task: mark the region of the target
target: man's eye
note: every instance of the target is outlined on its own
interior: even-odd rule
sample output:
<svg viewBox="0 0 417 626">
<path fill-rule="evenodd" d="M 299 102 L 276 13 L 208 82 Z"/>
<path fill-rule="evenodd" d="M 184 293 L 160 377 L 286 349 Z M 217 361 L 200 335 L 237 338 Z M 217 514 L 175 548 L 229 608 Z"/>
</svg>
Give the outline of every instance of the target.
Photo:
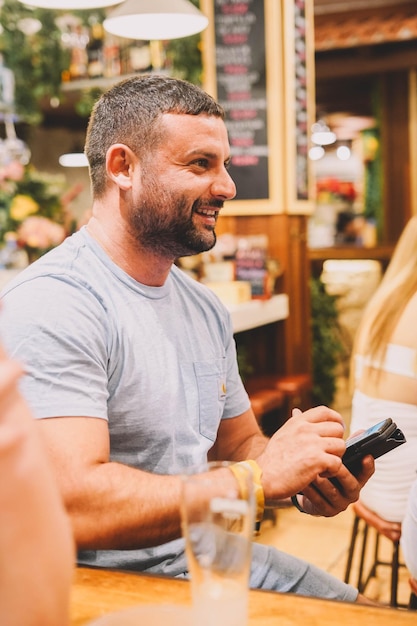
<svg viewBox="0 0 417 626">
<path fill-rule="evenodd" d="M 205 159 L 201 158 L 203 159 L 198 159 L 194 161 L 193 160 L 193 164 L 199 167 L 203 168 L 207 168 L 209 164 L 207 159 Z"/>
</svg>

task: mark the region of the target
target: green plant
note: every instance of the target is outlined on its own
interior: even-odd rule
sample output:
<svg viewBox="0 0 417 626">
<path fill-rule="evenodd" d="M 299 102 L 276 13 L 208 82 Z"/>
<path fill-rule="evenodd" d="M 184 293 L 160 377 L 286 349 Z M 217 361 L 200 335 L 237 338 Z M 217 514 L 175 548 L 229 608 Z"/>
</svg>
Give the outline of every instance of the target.
<svg viewBox="0 0 417 626">
<path fill-rule="evenodd" d="M 172 75 L 190 82 L 194 84 L 201 85 L 202 81 L 202 75 L 201 38 L 199 34 L 184 38 L 172 40 L 166 44 L 166 52 L 167 60 L 172 69 Z"/>
<path fill-rule="evenodd" d="M 61 42 L 61 32 L 55 21 L 56 16 L 55 12 L 41 9 L 32 9 L 15 0 L 4 0 L 1 7 L 0 18 L 2 29 L 0 37 L 0 50 L 4 58 L 5 65 L 13 70 L 15 78 L 15 102 L 16 112 L 24 121 L 34 124 L 40 123 L 42 119 L 40 102 L 46 97 L 50 98 L 58 96 L 60 92 L 61 72 L 69 64 L 69 51 L 63 48 Z M 38 32 L 31 34 L 25 34 L 22 29 L 22 20 L 35 19 L 40 20 L 42 27 Z"/>
<path fill-rule="evenodd" d="M 322 404 L 330 406 L 334 400 L 336 389 L 336 377 L 335 372 L 338 360 L 343 351 L 343 346 L 340 339 L 336 301 L 336 297 L 327 293 L 324 285 L 320 278 L 312 278 L 310 282 L 311 304 L 312 355 L 312 374 L 313 382 L 312 399 L 315 404 Z"/>
<path fill-rule="evenodd" d="M 197 34 L 188 37 L 170 40 L 166 44 L 165 50 L 168 63 L 171 67 L 173 75 L 188 81 L 197 85 L 201 85 L 202 81 L 202 66 L 201 43 L 201 35 Z M 198 9 L 200 5 L 199 0 L 190 0 Z"/>
</svg>

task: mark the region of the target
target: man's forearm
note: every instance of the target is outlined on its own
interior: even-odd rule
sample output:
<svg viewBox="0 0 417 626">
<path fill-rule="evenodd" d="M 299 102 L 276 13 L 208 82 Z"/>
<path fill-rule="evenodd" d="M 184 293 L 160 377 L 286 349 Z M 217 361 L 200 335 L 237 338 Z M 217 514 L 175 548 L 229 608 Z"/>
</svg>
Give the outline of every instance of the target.
<svg viewBox="0 0 417 626">
<path fill-rule="evenodd" d="M 180 516 L 181 478 L 177 476 L 164 476 L 147 473 L 121 464 L 109 462 L 101 464 L 90 470 L 81 487 L 64 493 L 65 502 L 72 520 L 78 549 L 136 549 L 158 545 L 179 537 L 181 533 Z"/>
</svg>

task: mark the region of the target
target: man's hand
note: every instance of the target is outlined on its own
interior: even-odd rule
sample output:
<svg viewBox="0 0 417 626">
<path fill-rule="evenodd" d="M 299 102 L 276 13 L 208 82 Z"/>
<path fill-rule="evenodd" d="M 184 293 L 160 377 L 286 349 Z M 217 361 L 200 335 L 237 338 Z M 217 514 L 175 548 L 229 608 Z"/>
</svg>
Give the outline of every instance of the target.
<svg viewBox="0 0 417 626">
<path fill-rule="evenodd" d="M 308 486 L 317 481 L 326 483 L 328 491 L 337 491 L 327 479 L 320 480 L 320 476 L 341 476 L 343 483 L 343 490 L 346 494 L 351 492 L 358 493 L 358 482 L 347 470 L 343 471 L 341 458 L 345 450 L 343 419 L 339 413 L 321 405 L 302 413 L 299 409 L 295 409 L 291 418 L 271 437 L 262 453 L 256 459 L 262 470 L 262 483 L 267 504 L 271 505 L 298 492 L 304 491 Z M 344 477 L 345 471 L 351 478 Z M 334 499 L 334 495 L 327 493 L 328 496 Z M 317 505 L 322 510 L 322 506 L 318 501 Z"/>
<path fill-rule="evenodd" d="M 329 517 L 334 516 L 343 511 L 352 503 L 358 500 L 360 494 L 360 490 L 373 474 L 375 469 L 373 456 L 368 455 L 363 459 L 360 473 L 356 476 L 350 473 L 348 469 L 342 464 L 337 474 L 332 478 L 319 477 L 302 490 L 304 495 L 298 499 L 304 511 L 313 515 L 319 515 Z"/>
</svg>

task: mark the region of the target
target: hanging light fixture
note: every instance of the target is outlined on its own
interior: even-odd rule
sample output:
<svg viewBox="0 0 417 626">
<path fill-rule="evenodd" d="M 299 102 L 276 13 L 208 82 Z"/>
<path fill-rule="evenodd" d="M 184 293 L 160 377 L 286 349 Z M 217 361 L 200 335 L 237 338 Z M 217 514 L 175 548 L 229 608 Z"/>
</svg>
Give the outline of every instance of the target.
<svg viewBox="0 0 417 626">
<path fill-rule="evenodd" d="M 69 153 L 62 154 L 59 158 L 59 164 L 64 167 L 88 167 L 88 161 L 86 155 L 82 152 L 73 152 Z"/>
<path fill-rule="evenodd" d="M 18 0 L 23 4 L 34 7 L 48 9 L 64 9 L 66 10 L 71 9 L 76 10 L 81 9 L 95 9 L 118 4 L 122 0 Z"/>
<path fill-rule="evenodd" d="M 312 133 L 311 138 L 312 142 L 320 146 L 333 144 L 337 138 L 335 133 L 331 131 L 327 124 L 323 120 L 319 120 L 319 121 L 312 125 Z"/>
<path fill-rule="evenodd" d="M 166 40 L 186 37 L 200 32 L 208 26 L 208 18 L 195 6 L 188 0 L 127 0 L 111 11 L 103 23 L 104 29 L 113 35 L 139 40 Z"/>
</svg>

